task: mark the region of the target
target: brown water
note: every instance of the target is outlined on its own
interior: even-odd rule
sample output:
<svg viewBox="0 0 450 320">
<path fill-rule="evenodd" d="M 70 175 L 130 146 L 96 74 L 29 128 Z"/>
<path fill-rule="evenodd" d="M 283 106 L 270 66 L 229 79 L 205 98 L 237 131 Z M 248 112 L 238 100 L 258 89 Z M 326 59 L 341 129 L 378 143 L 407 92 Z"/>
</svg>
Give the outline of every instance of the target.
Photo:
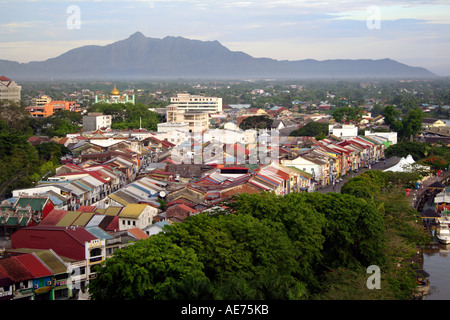
<svg viewBox="0 0 450 320">
<path fill-rule="evenodd" d="M 429 294 L 425 296 L 425 300 L 450 300 L 450 245 L 444 245 L 440 244 L 438 250 L 426 250 L 423 255 L 424 261 L 424 265 L 423 267 L 426 272 L 430 274 L 429 280 L 431 285 Z"/>
</svg>

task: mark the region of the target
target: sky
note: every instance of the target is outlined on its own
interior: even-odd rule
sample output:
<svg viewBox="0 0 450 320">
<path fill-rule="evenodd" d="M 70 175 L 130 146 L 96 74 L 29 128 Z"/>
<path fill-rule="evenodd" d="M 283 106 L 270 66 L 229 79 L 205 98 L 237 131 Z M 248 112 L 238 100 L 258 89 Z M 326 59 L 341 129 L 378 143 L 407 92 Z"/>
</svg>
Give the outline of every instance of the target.
<svg viewBox="0 0 450 320">
<path fill-rule="evenodd" d="M 138 31 L 151 38 L 163 38 L 167 36 L 179 36 L 195 40 L 212 41 L 216 40 L 232 51 L 242 51 L 254 57 L 265 57 L 279 60 L 376 59 L 389 58 L 411 66 L 423 67 L 440 76 L 450 76 L 450 0 L 340 0 L 332 1 L 310 0 L 260 0 L 250 1 L 220 0 L 97 0 L 93 1 L 59 0 L 0 0 L 0 59 L 22 62 L 40 61 L 56 57 L 71 49 L 86 45 L 106 45 L 126 38 Z"/>
</svg>

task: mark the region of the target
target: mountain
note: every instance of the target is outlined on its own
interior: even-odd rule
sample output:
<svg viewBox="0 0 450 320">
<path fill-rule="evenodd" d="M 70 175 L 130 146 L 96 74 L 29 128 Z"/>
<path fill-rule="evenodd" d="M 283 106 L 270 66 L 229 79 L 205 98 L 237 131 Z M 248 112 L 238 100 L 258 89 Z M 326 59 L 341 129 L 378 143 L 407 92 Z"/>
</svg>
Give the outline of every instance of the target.
<svg viewBox="0 0 450 320">
<path fill-rule="evenodd" d="M 125 79 L 180 78 L 296 78 L 300 79 L 307 78 L 319 79 L 324 78 L 425 78 L 436 77 L 433 73 L 423 68 L 409 66 L 390 59 L 372 60 L 331 60 L 319 61 L 310 59 L 295 61 L 281 61 L 268 58 L 255 58 L 243 52 L 231 51 L 216 41 L 206 41 L 192 40 L 180 37 L 167 37 L 160 39 L 145 37 L 141 32 L 136 32 L 128 38 L 105 46 L 90 45 L 77 48 L 69 51 L 57 57 L 43 61 L 35 61 L 27 63 L 21 63 L 5 60 L 0 60 L 0 73 L 18 80 L 25 79 L 52 79 L 56 80 L 81 79 Z"/>
</svg>

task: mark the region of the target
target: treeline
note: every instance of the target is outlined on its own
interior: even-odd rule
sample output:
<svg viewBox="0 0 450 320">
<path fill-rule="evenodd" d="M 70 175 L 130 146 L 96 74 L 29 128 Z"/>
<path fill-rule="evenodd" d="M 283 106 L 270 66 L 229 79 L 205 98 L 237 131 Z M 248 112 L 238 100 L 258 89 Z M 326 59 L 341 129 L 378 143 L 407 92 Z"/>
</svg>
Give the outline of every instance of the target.
<svg viewBox="0 0 450 320">
<path fill-rule="evenodd" d="M 100 112 L 106 115 L 112 115 L 112 129 L 137 129 L 141 127 L 153 131 L 157 131 L 157 124 L 161 122 L 161 116 L 157 113 L 150 110 L 148 106 L 140 103 L 133 104 L 129 103 L 124 104 L 120 103 L 116 104 L 98 103 L 91 106 L 88 110 L 88 112 Z"/>
<path fill-rule="evenodd" d="M 415 286 L 415 272 L 408 263 L 402 263 L 403 267 L 398 267 L 399 261 L 406 261 L 416 254 L 416 245 L 426 240 L 423 231 L 416 222 L 417 216 L 414 210 L 410 210 L 401 187 L 418 177 L 370 171 L 348 181 L 342 193 L 292 193 L 285 196 L 278 196 L 272 193 L 250 194 L 240 194 L 213 212 L 199 214 L 165 228 L 163 232 L 117 251 L 97 269 L 97 278 L 90 281 L 89 290 L 95 300 L 189 299 L 238 300 L 275 299 L 279 300 L 324 299 L 409 299 Z M 381 290 L 369 290 L 366 285 L 368 275 L 365 270 L 372 265 L 378 265 L 382 271 Z M 357 191 L 362 182 L 367 187 L 362 194 Z"/>
<path fill-rule="evenodd" d="M 34 134 L 32 126 L 33 121 L 29 116 L 24 106 L 13 102 L 3 101 L 0 100 L 0 200 L 9 196 L 11 191 L 17 188 L 29 187 L 46 175 L 53 173 L 56 167 L 60 165 L 60 161 L 61 157 L 70 151 L 62 145 L 54 142 L 47 142 L 34 146 L 27 140 Z"/>
<path fill-rule="evenodd" d="M 442 143 L 439 143 L 435 145 L 428 143 L 419 142 L 413 141 L 403 141 L 391 146 L 387 149 L 385 153 L 387 157 L 397 156 L 398 157 L 406 157 L 410 154 L 418 164 L 429 166 L 433 170 L 447 170 L 450 166 L 450 148 Z"/>
</svg>

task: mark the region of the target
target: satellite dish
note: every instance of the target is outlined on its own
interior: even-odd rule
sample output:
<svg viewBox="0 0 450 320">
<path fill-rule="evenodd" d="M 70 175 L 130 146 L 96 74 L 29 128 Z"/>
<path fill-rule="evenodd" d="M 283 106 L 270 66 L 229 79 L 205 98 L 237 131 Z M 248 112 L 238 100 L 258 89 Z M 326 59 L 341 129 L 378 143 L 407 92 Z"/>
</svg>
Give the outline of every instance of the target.
<svg viewBox="0 0 450 320">
<path fill-rule="evenodd" d="M 159 195 L 162 199 L 163 198 L 166 196 L 166 192 L 164 191 L 160 191 Z"/>
</svg>

